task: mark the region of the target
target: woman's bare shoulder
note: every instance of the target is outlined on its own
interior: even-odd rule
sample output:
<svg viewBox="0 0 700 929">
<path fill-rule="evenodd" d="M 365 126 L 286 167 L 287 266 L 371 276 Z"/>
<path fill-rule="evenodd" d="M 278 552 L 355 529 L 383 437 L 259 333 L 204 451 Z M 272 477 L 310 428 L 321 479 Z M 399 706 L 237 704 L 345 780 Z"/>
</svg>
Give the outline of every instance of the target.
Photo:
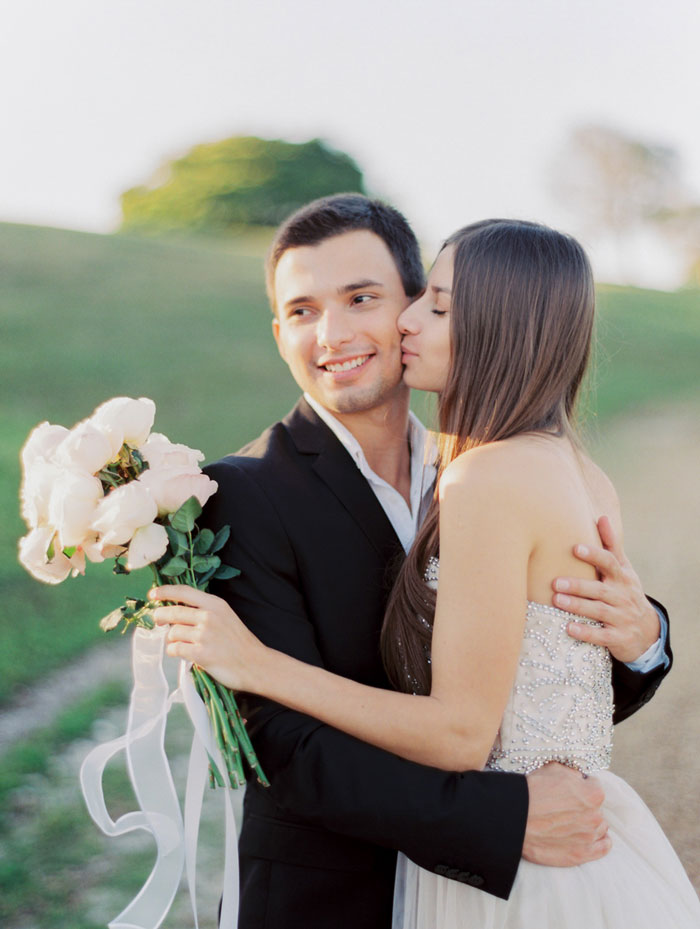
<svg viewBox="0 0 700 929">
<path fill-rule="evenodd" d="M 621 518 L 619 497 L 612 481 L 605 471 L 585 453 L 579 452 L 579 458 L 584 479 L 588 486 L 592 500 L 599 515 L 608 515 L 613 522 L 615 529 L 621 528 Z"/>
<path fill-rule="evenodd" d="M 514 480 L 525 471 L 525 476 L 529 477 L 533 474 L 539 473 L 539 469 L 551 459 L 551 449 L 536 436 L 522 435 L 481 445 L 462 453 L 447 466 L 441 479 L 445 484 L 460 483 L 465 481 L 499 479 L 505 475 Z"/>
<path fill-rule="evenodd" d="M 545 487 L 547 482 L 542 473 L 552 464 L 548 461 L 549 451 L 526 436 L 517 436 L 475 447 L 461 454 L 446 467 L 440 479 L 440 495 L 443 500 L 446 493 L 455 498 L 462 494 L 471 495 L 476 492 L 492 496 L 496 495 L 503 501 L 508 500 L 511 505 L 516 499 L 529 497 L 538 485 Z"/>
</svg>

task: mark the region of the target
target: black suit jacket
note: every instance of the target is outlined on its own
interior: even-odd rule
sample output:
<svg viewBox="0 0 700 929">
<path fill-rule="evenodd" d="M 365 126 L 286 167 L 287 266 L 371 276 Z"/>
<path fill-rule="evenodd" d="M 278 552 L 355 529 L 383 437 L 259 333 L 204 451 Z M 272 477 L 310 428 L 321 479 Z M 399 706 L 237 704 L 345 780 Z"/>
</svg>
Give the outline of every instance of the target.
<svg viewBox="0 0 700 929">
<path fill-rule="evenodd" d="M 389 929 L 396 849 L 423 867 L 505 898 L 509 894 L 519 863 L 527 813 L 527 785 L 521 775 L 487 772 L 447 773 L 401 759 L 261 697 L 243 699 L 243 711 L 258 755 L 272 785 L 268 790 L 255 783 L 248 785 L 240 842 L 241 870 L 240 929 L 283 929 L 296 926 Z M 343 446 L 303 399 L 290 414 L 241 451 L 205 468 L 220 487 L 205 509 L 204 523 L 215 530 L 226 523 L 233 529 L 222 560 L 241 569 L 241 576 L 210 588 L 225 598 L 262 641 L 295 657 L 372 686 L 390 687 L 380 661 L 379 636 L 387 595 L 404 552 L 379 502 Z M 623 668 L 616 681 L 617 712 L 621 719 L 648 698 L 663 674 L 635 675 Z"/>
</svg>

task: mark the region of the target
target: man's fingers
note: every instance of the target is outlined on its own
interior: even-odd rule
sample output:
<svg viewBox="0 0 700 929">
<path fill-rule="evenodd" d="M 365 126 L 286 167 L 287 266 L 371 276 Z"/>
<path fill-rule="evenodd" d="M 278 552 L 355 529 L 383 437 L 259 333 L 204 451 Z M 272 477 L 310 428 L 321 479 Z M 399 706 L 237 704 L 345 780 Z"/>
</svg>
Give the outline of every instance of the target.
<svg viewBox="0 0 700 929">
<path fill-rule="evenodd" d="M 609 627 L 603 626 L 593 626 L 588 624 L 572 622 L 568 624 L 567 631 L 570 636 L 579 641 L 608 648 L 613 644 L 613 636 Z"/>
<path fill-rule="evenodd" d="M 597 524 L 598 531 L 603 547 L 614 554 L 620 564 L 624 565 L 628 564 L 621 540 L 615 531 L 608 516 L 603 515 L 598 519 Z"/>
<path fill-rule="evenodd" d="M 605 602 L 613 606 L 619 604 L 620 600 L 619 588 L 604 581 L 567 577 L 555 579 L 552 586 L 557 593 L 563 596 L 575 597 L 584 600 L 595 600 Z M 555 601 L 561 608 L 565 608 L 557 599 L 555 594 Z"/>
<path fill-rule="evenodd" d="M 590 849 L 590 854 L 586 856 L 585 861 L 598 860 L 608 854 L 612 848 L 612 839 L 606 832 L 606 835 L 593 844 Z"/>
<path fill-rule="evenodd" d="M 613 625 L 620 614 L 609 604 L 603 601 L 573 597 L 567 595 L 555 594 L 552 601 L 556 607 L 570 613 L 599 622 Z"/>
<path fill-rule="evenodd" d="M 616 578 L 620 576 L 622 572 L 622 567 L 616 555 L 612 552 L 598 546 L 584 545 L 575 545 L 573 551 L 575 557 L 595 567 L 601 576 L 605 577 Z"/>
</svg>

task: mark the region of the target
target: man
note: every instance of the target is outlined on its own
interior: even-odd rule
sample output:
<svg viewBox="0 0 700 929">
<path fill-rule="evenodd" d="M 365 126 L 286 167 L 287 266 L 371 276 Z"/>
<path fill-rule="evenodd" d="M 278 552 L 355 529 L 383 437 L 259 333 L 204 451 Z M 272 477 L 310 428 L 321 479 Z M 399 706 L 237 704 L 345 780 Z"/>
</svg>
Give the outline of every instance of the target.
<svg viewBox="0 0 700 929">
<path fill-rule="evenodd" d="M 435 473 L 424 467 L 425 430 L 409 412 L 408 390 L 403 384 L 396 318 L 425 285 L 417 244 L 403 217 L 389 207 L 352 194 L 318 200 L 291 217 L 278 231 L 267 266 L 275 341 L 304 395 L 292 412 L 241 452 L 207 467 L 220 489 L 205 509 L 209 526 L 232 525 L 232 538 L 223 560 L 242 569 L 241 576 L 212 590 L 225 597 L 260 639 L 296 657 L 373 686 L 389 686 L 379 658 L 379 636 L 386 599 L 401 556 L 409 546 Z M 407 762 L 269 701 L 252 697 L 244 705 L 251 735 L 272 787 L 248 786 L 240 844 L 242 890 L 240 929 L 341 927 L 389 929 L 396 849 L 423 867 L 507 898 L 522 854 L 540 864 L 568 865 L 603 856 L 609 849 L 598 784 L 556 764 L 528 776 L 485 772 L 447 773 Z M 651 696 L 670 663 L 659 643 L 659 618 L 621 552 L 600 549 L 584 555 L 600 571 L 606 583 L 561 579 L 568 610 L 607 620 L 594 634 L 617 658 L 631 663 L 642 655 L 653 668 L 641 672 L 614 661 L 616 720 L 629 715 Z"/>
</svg>

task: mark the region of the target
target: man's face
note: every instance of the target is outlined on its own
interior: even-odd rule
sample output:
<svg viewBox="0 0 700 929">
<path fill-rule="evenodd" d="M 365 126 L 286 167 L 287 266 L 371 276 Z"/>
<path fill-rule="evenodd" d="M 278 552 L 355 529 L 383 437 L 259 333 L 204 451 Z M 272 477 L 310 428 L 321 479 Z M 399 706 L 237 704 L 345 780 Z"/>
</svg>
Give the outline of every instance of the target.
<svg viewBox="0 0 700 929">
<path fill-rule="evenodd" d="M 316 245 L 292 248 L 283 253 L 276 268 L 274 282 L 277 316 L 273 322 L 273 331 L 280 353 L 300 387 L 331 412 L 343 414 L 363 412 L 404 397 L 407 389 L 402 382 L 401 354 L 397 318 L 409 303 L 395 261 L 383 240 L 371 231 L 360 230 L 339 234 Z"/>
</svg>

